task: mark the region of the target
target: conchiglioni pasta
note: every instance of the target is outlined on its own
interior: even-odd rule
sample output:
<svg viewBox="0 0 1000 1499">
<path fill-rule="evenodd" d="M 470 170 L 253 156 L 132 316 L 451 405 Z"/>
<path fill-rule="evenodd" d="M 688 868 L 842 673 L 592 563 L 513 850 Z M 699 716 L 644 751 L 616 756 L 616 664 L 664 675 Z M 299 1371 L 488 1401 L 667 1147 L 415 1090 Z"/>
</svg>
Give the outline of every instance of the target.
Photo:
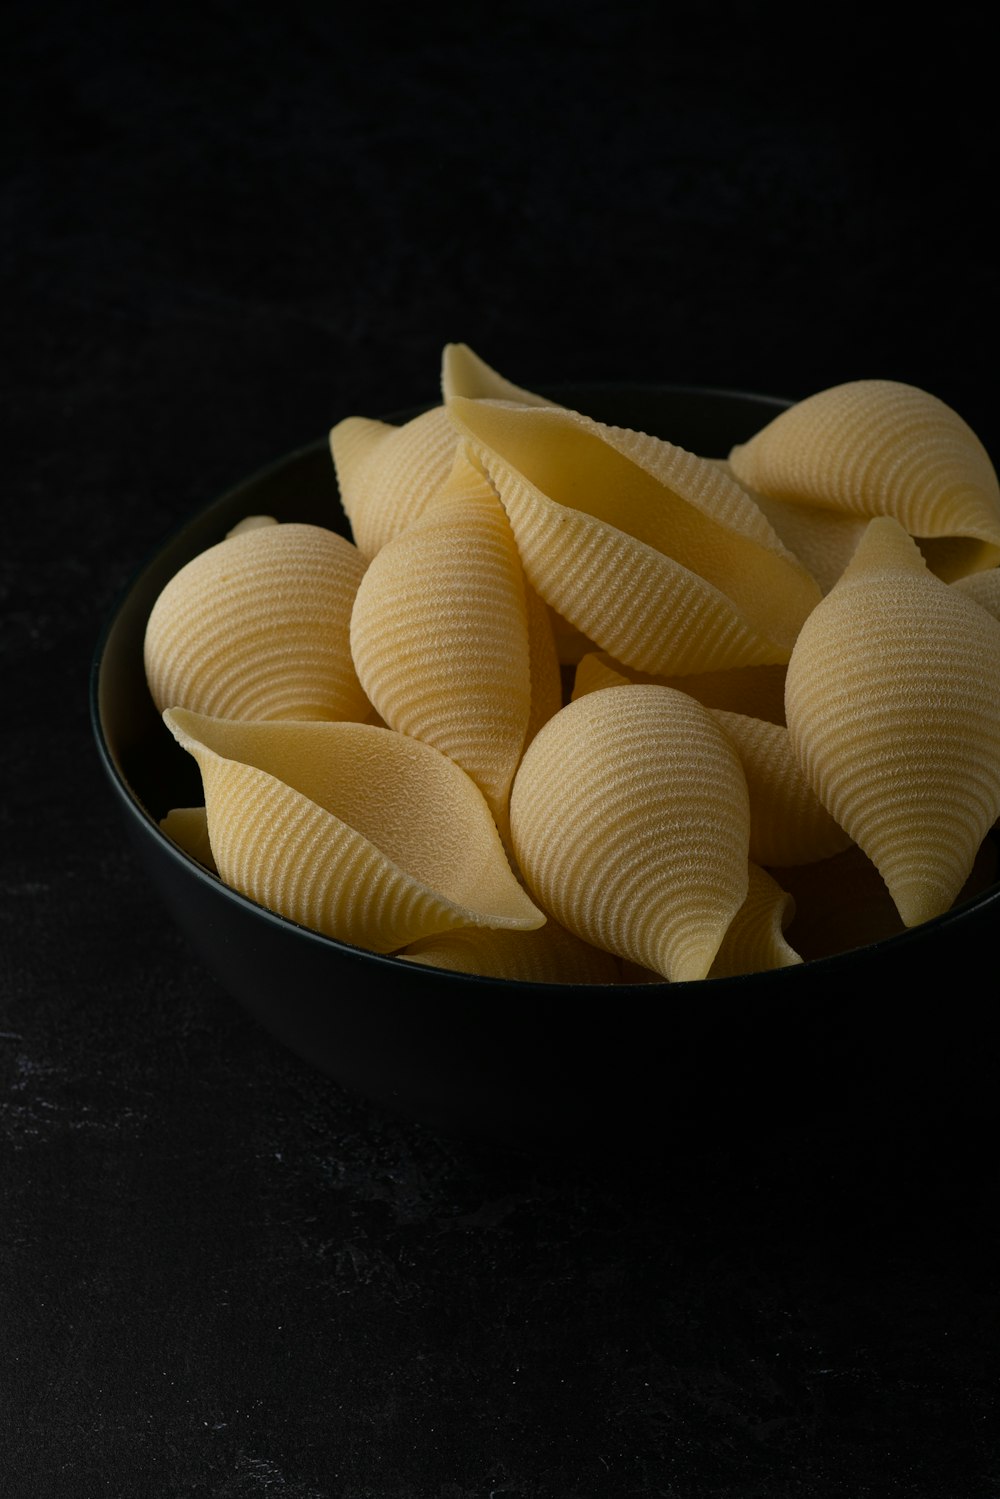
<svg viewBox="0 0 1000 1499">
<path fill-rule="evenodd" d="M 276 913 L 325 934 L 380 952 L 394 951 L 419 938 L 467 924 L 530 930 L 545 920 L 511 871 L 498 832 L 481 793 L 464 771 L 439 751 L 387 728 L 352 723 L 237 722 L 169 709 L 164 719 L 180 745 L 197 760 L 205 791 L 208 835 L 219 876 L 233 888 Z"/>
<path fill-rule="evenodd" d="M 253 514 L 177 573 L 157 598 L 144 635 L 148 687 L 170 733 L 199 766 L 206 805 L 174 808 L 160 823 L 165 836 L 226 884 L 279 915 L 338 940 L 438 970 L 534 984 L 676 984 L 790 967 L 905 931 L 996 880 L 1000 783 L 1000 487 L 984 446 L 954 411 L 918 388 L 873 379 L 834 387 L 791 406 L 727 454 L 697 455 L 661 436 L 610 426 L 509 381 L 463 343 L 443 348 L 440 404 L 399 425 L 351 415 L 329 429 L 330 456 L 351 535 Z"/>
<path fill-rule="evenodd" d="M 356 592 L 365 571 L 365 561 L 351 541 L 320 526 L 266 523 L 235 531 L 191 560 L 167 583 L 154 604 L 145 631 L 144 656 L 147 681 L 158 710 L 180 706 L 206 714 L 237 719 L 366 719 L 372 711 L 350 657 L 349 626 Z"/>
</svg>

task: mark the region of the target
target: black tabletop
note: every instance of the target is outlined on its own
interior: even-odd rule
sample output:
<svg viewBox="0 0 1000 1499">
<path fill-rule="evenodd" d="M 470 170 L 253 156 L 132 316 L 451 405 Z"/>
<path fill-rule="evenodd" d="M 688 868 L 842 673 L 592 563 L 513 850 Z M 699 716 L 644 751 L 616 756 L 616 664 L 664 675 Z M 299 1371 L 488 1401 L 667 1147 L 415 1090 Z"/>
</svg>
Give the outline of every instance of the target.
<svg viewBox="0 0 1000 1499">
<path fill-rule="evenodd" d="M 5 1499 L 218 1496 L 222 1499 L 646 1499 L 993 1499 L 1000 1492 L 996 1112 L 918 1107 L 897 1120 L 812 1116 L 624 1144 L 591 1158 L 452 1139 L 347 1091 L 265 1033 L 188 950 L 129 851 L 90 736 L 87 676 L 101 624 L 132 572 L 181 520 L 246 474 L 323 435 L 343 415 L 377 415 L 436 399 L 442 345 L 461 340 L 514 382 L 644 379 L 798 396 L 864 375 L 907 380 L 946 399 L 997 452 L 993 71 L 983 27 L 954 6 L 921 38 L 836 12 L 799 37 L 750 14 L 594 4 L 400 10 L 285 5 L 257 13 L 226 1 L 155 13 L 109 0 L 95 7 L 15 5 L 5 58 L 5 438 L 3 834 L 0 843 L 0 1487 Z M 955 986 L 996 985 L 995 974 L 956 972 Z"/>
</svg>

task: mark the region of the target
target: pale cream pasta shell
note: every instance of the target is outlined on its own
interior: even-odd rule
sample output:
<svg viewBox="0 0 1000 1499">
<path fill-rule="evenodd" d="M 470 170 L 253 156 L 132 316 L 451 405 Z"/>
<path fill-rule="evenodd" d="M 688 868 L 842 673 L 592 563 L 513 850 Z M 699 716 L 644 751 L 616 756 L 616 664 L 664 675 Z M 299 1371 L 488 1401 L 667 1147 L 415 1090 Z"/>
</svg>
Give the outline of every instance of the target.
<svg viewBox="0 0 1000 1499">
<path fill-rule="evenodd" d="M 180 807 L 171 809 L 159 823 L 162 832 L 194 859 L 213 873 L 218 873 L 210 842 L 206 809 L 202 807 Z"/>
<path fill-rule="evenodd" d="M 606 426 L 563 408 L 529 407 L 512 403 L 454 398 L 447 407 L 499 495 L 509 517 L 529 582 L 554 610 L 588 638 L 626 664 L 649 672 L 677 674 L 764 662 L 786 662 L 801 623 L 821 595 L 814 579 L 781 543 L 752 500 L 718 465 L 648 435 Z"/>
<path fill-rule="evenodd" d="M 805 775 L 825 807 L 878 867 L 908 927 L 947 911 L 968 877 L 977 851 L 1000 810 L 1000 624 L 971 599 L 929 572 L 918 547 L 896 520 L 874 519 L 843 577 L 805 623 L 789 663 L 786 681 L 786 711 L 789 734 Z"/>
<path fill-rule="evenodd" d="M 512 383 L 490 366 L 465 343 L 450 343 L 445 345 L 442 356 L 441 383 L 442 396 L 445 403 L 455 397 L 508 400 L 531 406 L 549 406 L 555 403 L 540 395 Z"/>
<path fill-rule="evenodd" d="M 915 538 L 964 537 L 983 543 L 973 564 L 980 567 L 1000 562 L 1000 487 L 993 464 L 977 435 L 951 407 L 927 391 L 897 381 L 870 379 L 849 382 L 821 391 L 783 411 L 745 443 L 733 449 L 728 457 L 734 474 L 752 490 L 784 500 L 827 506 L 863 517 L 892 516 Z"/>
<path fill-rule="evenodd" d="M 717 721 L 730 738 L 739 755 L 748 784 L 751 814 L 750 859 L 761 865 L 792 865 L 825 859 L 849 846 L 851 838 L 823 805 L 804 776 L 786 727 L 740 713 L 711 709 Z"/>
<path fill-rule="evenodd" d="M 965 596 L 972 599 L 1000 622 L 1000 567 L 991 569 L 974 573 L 956 580 L 952 585 Z"/>
<path fill-rule="evenodd" d="M 683 692 L 657 686 L 631 685 L 592 693 L 563 708 L 540 731 L 524 755 L 511 794 L 511 838 L 520 869 L 538 904 L 563 926 L 586 941 L 673 980 L 704 979 L 748 887 L 749 803 L 745 777 L 733 746 L 709 712 Z"/>
<path fill-rule="evenodd" d="M 381 547 L 357 590 L 350 626 L 351 651 L 359 679 L 386 725 L 436 746 L 463 767 L 481 789 L 501 827 L 505 830 L 510 784 L 523 749 L 532 703 L 529 631 L 523 575 L 510 524 L 493 490 L 479 471 L 465 462 L 457 466 L 449 483 L 413 526 Z"/>
<path fill-rule="evenodd" d="M 356 416 L 345 418 L 330 430 L 329 443 L 344 511 L 349 519 L 354 541 L 365 558 L 371 560 L 385 544 L 418 519 L 450 475 L 458 443 L 457 434 L 444 406 L 440 404 L 397 426 Z"/>
<path fill-rule="evenodd" d="M 372 951 L 391 953 L 424 936 L 467 924 L 529 930 L 542 925 L 545 918 L 514 875 L 486 803 L 472 781 L 455 763 L 432 747 L 383 727 L 352 723 L 236 722 L 170 709 L 163 718 L 177 740 L 197 761 L 203 780 L 209 840 L 221 880 L 247 898 L 307 928 Z"/>
<path fill-rule="evenodd" d="M 724 978 L 798 965 L 804 960 L 788 941 L 786 931 L 795 911 L 795 901 L 766 870 L 751 861 L 747 895 L 726 932 L 709 974 L 709 978 Z"/>
<path fill-rule="evenodd" d="M 233 534 L 194 557 L 171 578 L 155 601 L 144 635 L 144 657 L 148 686 L 158 710 L 178 706 L 226 718 L 318 718 L 363 720 L 372 712 L 351 661 L 349 643 L 350 614 L 366 564 L 355 546 L 337 533 L 314 525 L 289 523 L 256 527 Z"/>
<path fill-rule="evenodd" d="M 532 931 L 504 931 L 467 927 L 426 938 L 404 949 L 399 956 L 415 962 L 452 971 L 530 983 L 557 984 L 617 984 L 620 980 L 620 964 L 612 955 L 583 942 L 550 919 L 542 927 Z"/>
</svg>

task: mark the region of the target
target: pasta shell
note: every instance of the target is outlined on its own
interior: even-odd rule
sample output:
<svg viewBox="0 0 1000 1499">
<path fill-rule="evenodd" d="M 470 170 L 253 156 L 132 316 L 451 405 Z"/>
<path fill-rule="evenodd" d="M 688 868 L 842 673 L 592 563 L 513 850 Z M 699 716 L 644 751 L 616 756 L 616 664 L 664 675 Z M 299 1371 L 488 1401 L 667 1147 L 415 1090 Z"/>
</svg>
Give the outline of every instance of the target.
<svg viewBox="0 0 1000 1499">
<path fill-rule="evenodd" d="M 965 596 L 972 599 L 1000 622 L 1000 568 L 992 568 L 987 571 L 978 572 L 956 580 L 952 585 Z"/>
<path fill-rule="evenodd" d="M 441 390 L 445 404 L 454 397 L 498 399 L 533 406 L 550 406 L 556 403 L 512 383 L 487 364 L 467 344 L 451 343 L 444 346 L 442 359 Z"/>
<path fill-rule="evenodd" d="M 748 886 L 749 803 L 745 777 L 732 745 L 708 711 L 684 693 L 656 686 L 631 685 L 589 694 L 559 711 L 540 731 L 524 755 L 511 794 L 511 836 L 519 866 L 539 905 L 577 937 L 673 980 L 705 978 Z"/>
<path fill-rule="evenodd" d="M 346 418 L 330 430 L 329 443 L 343 506 L 359 551 L 370 561 L 386 543 L 413 523 L 447 480 L 455 458 L 458 437 L 444 407 L 438 405 L 397 427 L 358 416 Z"/>
<path fill-rule="evenodd" d="M 967 537 L 986 544 L 978 552 L 978 567 L 1000 562 L 1000 486 L 990 458 L 977 436 L 959 415 L 938 398 L 912 385 L 886 380 L 860 380 L 825 389 L 782 412 L 744 444 L 733 449 L 728 458 L 735 476 L 756 492 L 783 500 L 827 506 L 863 517 L 892 516 L 914 537 Z"/>
<path fill-rule="evenodd" d="M 184 707 L 214 716 L 238 719 L 365 719 L 372 711 L 350 659 L 349 624 L 354 598 L 365 569 L 364 559 L 347 539 L 325 528 L 295 523 L 257 527 L 234 534 L 196 556 L 173 576 L 156 599 L 145 631 L 144 656 L 148 685 L 157 708 Z"/>
<path fill-rule="evenodd" d="M 751 813 L 750 858 L 762 865 L 794 865 L 826 858 L 847 847 L 852 840 L 822 804 L 801 771 L 787 728 L 739 713 L 711 710 L 737 751 L 748 783 Z"/>
<path fill-rule="evenodd" d="M 572 694 L 575 698 L 604 685 L 621 685 L 626 681 L 655 683 L 683 690 L 706 706 L 743 714 L 777 724 L 784 724 L 784 693 L 786 669 L 784 665 L 762 665 L 708 673 L 693 673 L 682 677 L 656 676 L 625 667 L 605 652 L 591 652 L 578 662 Z"/>
<path fill-rule="evenodd" d="M 488 807 L 472 781 L 455 763 L 433 748 L 388 729 L 355 723 L 233 722 L 170 709 L 163 717 L 177 741 L 198 761 L 204 787 L 209 838 L 221 880 L 251 900 L 303 926 L 375 952 L 392 952 L 424 936 L 467 924 L 529 930 L 545 920 L 512 873 Z"/>
<path fill-rule="evenodd" d="M 710 978 L 722 978 L 798 965 L 804 960 L 786 939 L 785 930 L 794 914 L 795 901 L 768 872 L 751 861 L 747 896 L 727 930 L 709 974 Z"/>
<path fill-rule="evenodd" d="M 209 838 L 206 809 L 202 807 L 172 808 L 159 824 L 162 831 L 186 853 L 213 873 L 218 873 Z"/>
<path fill-rule="evenodd" d="M 468 927 L 424 939 L 406 948 L 399 956 L 420 963 L 453 971 L 533 983 L 574 984 L 616 984 L 620 978 L 619 964 L 612 955 L 583 942 L 549 919 L 542 928 L 532 931 L 501 931 Z"/>
<path fill-rule="evenodd" d="M 906 929 L 884 880 L 864 853 L 854 844 L 845 851 L 818 863 L 771 871 L 776 880 L 793 895 L 796 910 L 788 931 L 789 938 L 807 961 L 835 954 L 901 934 Z M 974 898 L 997 879 L 998 857 L 996 844 L 988 837 L 977 852 L 970 875 L 959 893 L 958 901 Z"/>
<path fill-rule="evenodd" d="M 537 408 L 503 402 L 454 398 L 447 407 L 500 497 L 510 520 L 528 579 L 550 606 L 597 645 L 630 666 L 656 673 L 684 673 L 764 662 L 786 662 L 800 624 L 821 596 L 816 582 L 780 542 L 750 498 L 718 466 L 659 439 L 602 424 L 559 407 Z"/>
<path fill-rule="evenodd" d="M 385 545 L 372 561 L 357 591 L 350 627 L 351 650 L 359 679 L 386 724 L 436 747 L 462 766 L 481 789 L 501 827 L 505 829 L 510 785 L 523 748 L 531 707 L 530 649 L 523 575 L 511 528 L 492 488 L 477 469 L 463 461 L 445 490 L 424 512 L 423 518 Z"/>
<path fill-rule="evenodd" d="M 973 601 L 929 572 L 917 546 L 896 520 L 882 517 L 871 522 L 848 570 L 803 626 L 785 678 L 788 731 L 805 775 L 826 808 L 878 867 L 908 927 L 948 910 L 969 875 L 978 847 L 1000 811 L 1000 625 Z"/>
</svg>

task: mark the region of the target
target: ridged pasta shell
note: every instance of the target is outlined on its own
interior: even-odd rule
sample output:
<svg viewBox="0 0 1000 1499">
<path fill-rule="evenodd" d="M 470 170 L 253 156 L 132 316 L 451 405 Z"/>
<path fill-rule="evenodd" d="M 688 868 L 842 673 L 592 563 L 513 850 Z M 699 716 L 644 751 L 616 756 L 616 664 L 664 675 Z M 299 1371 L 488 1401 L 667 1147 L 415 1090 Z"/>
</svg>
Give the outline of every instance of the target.
<svg viewBox="0 0 1000 1499">
<path fill-rule="evenodd" d="M 996 619 L 1000 621 L 1000 567 L 975 573 L 956 580 L 952 585 L 965 596 L 972 599 Z"/>
<path fill-rule="evenodd" d="M 878 867 L 908 927 L 947 911 L 970 873 L 977 849 L 1000 811 L 1000 625 L 973 601 L 929 572 L 916 544 L 895 519 L 872 520 L 849 568 L 804 626 L 789 663 L 786 681 L 786 714 L 790 736 L 804 773 L 825 807 Z"/>
<path fill-rule="evenodd" d="M 731 920 L 748 894 L 749 803 L 745 777 L 732 744 L 706 709 L 682 692 L 655 686 L 631 685 L 592 693 L 565 707 L 542 728 L 524 755 L 511 794 L 511 836 L 519 866 L 539 905 L 580 938 L 673 980 L 706 977 Z"/>
<path fill-rule="evenodd" d="M 361 684 L 387 725 L 437 747 L 461 765 L 481 789 L 501 827 L 505 830 L 510 786 L 523 747 L 532 705 L 528 624 L 522 569 L 510 525 L 492 488 L 478 470 L 462 460 L 456 467 L 449 483 L 414 525 L 382 547 L 358 588 L 350 626 L 351 651 Z"/>
<path fill-rule="evenodd" d="M 448 343 L 444 348 L 442 357 L 441 386 L 444 403 L 455 397 L 481 398 L 507 400 L 533 406 L 549 406 L 556 403 L 512 383 L 490 366 L 467 345 L 462 343 Z"/>
<path fill-rule="evenodd" d="M 329 444 L 342 501 L 358 549 L 369 561 L 386 543 L 416 521 L 450 475 L 459 439 L 443 405 L 438 405 L 399 426 L 355 416 L 346 418 L 330 429 Z"/>
<path fill-rule="evenodd" d="M 773 869 L 772 875 L 794 898 L 795 913 L 787 929 L 788 939 L 807 962 L 860 947 L 903 933 L 906 929 L 894 901 L 877 869 L 857 845 L 851 847 L 828 859 L 813 864 Z M 998 862 L 996 845 L 989 837 L 978 850 L 971 873 L 958 895 L 959 900 L 969 899 L 986 889 L 997 877 Z"/>
<path fill-rule="evenodd" d="M 766 870 L 751 861 L 747 896 L 728 928 L 710 971 L 709 978 L 722 978 L 798 965 L 803 959 L 786 938 L 785 931 L 794 913 L 795 901 Z"/>
<path fill-rule="evenodd" d="M 531 693 L 529 718 L 524 740 L 524 748 L 530 743 L 538 731 L 563 705 L 563 687 L 561 670 L 551 611 L 532 587 L 523 579 L 527 615 Z"/>
<path fill-rule="evenodd" d="M 850 382 L 826 389 L 781 412 L 746 443 L 733 448 L 728 458 L 735 476 L 753 490 L 779 499 L 827 506 L 865 517 L 892 516 L 914 537 L 968 537 L 986 543 L 979 556 L 978 566 L 995 565 L 1000 559 L 1000 486 L 991 460 L 976 434 L 954 410 L 926 391 L 901 382 L 871 379 Z"/>
<path fill-rule="evenodd" d="M 822 804 L 801 771 L 787 728 L 740 713 L 712 709 L 714 716 L 737 750 L 748 784 L 751 811 L 750 858 L 761 865 L 791 865 L 814 862 L 828 857 L 847 847 L 852 840 Z"/>
<path fill-rule="evenodd" d="M 560 407 L 542 408 L 494 401 L 454 398 L 447 407 L 501 499 L 512 525 L 528 580 L 552 608 L 603 649 L 630 666 L 656 673 L 683 673 L 765 662 L 786 662 L 800 624 L 821 596 L 816 582 L 780 542 L 751 498 L 715 464 L 652 436 L 606 426 Z"/>
<path fill-rule="evenodd" d="M 754 666 L 707 673 L 693 673 L 682 677 L 656 676 L 625 667 L 605 652 L 592 652 L 582 658 L 577 665 L 572 692 L 574 698 L 603 686 L 620 685 L 627 681 L 650 682 L 683 690 L 706 706 L 743 714 L 777 724 L 784 724 L 784 693 L 786 668 L 783 664 Z"/>
<path fill-rule="evenodd" d="M 399 956 L 423 964 L 459 972 L 532 983 L 571 984 L 617 984 L 620 979 L 620 966 L 612 955 L 583 942 L 550 919 L 539 929 L 528 932 L 499 931 L 468 927 L 424 939 L 406 948 Z"/>
<path fill-rule="evenodd" d="M 171 709 L 163 717 L 177 740 L 198 762 L 204 787 L 209 838 L 221 880 L 251 900 L 303 926 L 372 951 L 389 953 L 425 936 L 467 924 L 530 930 L 545 920 L 513 874 L 486 803 L 470 778 L 440 751 L 386 728 L 352 723 L 239 723 Z"/>
<path fill-rule="evenodd" d="M 170 579 L 155 602 L 145 631 L 144 656 L 148 685 L 157 708 L 183 707 L 214 716 L 238 719 L 365 719 L 372 711 L 349 657 L 349 621 L 356 591 L 365 570 L 365 561 L 350 541 L 332 531 L 312 525 L 289 523 L 239 531 L 194 557 Z"/>
</svg>

